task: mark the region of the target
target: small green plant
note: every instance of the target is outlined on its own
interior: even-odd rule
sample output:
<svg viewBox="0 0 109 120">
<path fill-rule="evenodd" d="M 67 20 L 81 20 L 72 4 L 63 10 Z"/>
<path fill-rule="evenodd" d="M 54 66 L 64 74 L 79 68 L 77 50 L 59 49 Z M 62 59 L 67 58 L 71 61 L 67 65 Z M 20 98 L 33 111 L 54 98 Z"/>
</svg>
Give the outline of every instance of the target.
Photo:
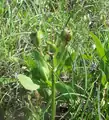
<svg viewBox="0 0 109 120">
<path fill-rule="evenodd" d="M 37 120 L 53 120 L 57 119 L 60 120 L 64 119 L 69 120 L 81 120 L 79 119 L 92 120 L 96 119 L 99 120 L 104 119 L 109 120 L 108 109 L 109 97 L 108 93 L 109 83 L 109 57 L 109 45 L 108 20 L 109 4 L 108 0 L 103 1 L 99 0 L 89 0 L 85 1 L 77 0 L 47 0 L 49 1 L 44 0 L 40 1 L 41 0 L 1 0 L 0 3 L 0 99 L 0 104 L 5 110 L 5 116 L 6 120 L 10 119 Z"/>
</svg>

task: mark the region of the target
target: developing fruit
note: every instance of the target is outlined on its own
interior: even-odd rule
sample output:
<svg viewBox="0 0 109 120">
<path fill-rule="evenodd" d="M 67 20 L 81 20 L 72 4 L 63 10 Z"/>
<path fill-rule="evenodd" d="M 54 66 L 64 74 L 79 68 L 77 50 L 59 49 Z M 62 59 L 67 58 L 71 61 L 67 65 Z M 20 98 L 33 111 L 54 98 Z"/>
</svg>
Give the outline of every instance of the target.
<svg viewBox="0 0 109 120">
<path fill-rule="evenodd" d="M 72 37 L 72 33 L 70 29 L 67 28 L 66 27 L 62 33 L 62 40 L 65 41 L 66 44 L 70 41 Z"/>
</svg>

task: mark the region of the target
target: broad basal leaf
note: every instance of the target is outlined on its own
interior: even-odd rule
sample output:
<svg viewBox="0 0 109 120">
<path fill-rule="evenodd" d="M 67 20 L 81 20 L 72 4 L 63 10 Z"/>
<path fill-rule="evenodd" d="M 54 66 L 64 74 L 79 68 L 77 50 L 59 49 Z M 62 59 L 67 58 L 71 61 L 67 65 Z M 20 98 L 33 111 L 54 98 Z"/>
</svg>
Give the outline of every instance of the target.
<svg viewBox="0 0 109 120">
<path fill-rule="evenodd" d="M 19 81 L 23 86 L 25 89 L 33 91 L 33 90 L 37 90 L 39 87 L 39 85 L 34 84 L 32 80 L 30 80 L 32 79 L 26 76 L 27 75 L 20 74 L 17 76 Z"/>
</svg>

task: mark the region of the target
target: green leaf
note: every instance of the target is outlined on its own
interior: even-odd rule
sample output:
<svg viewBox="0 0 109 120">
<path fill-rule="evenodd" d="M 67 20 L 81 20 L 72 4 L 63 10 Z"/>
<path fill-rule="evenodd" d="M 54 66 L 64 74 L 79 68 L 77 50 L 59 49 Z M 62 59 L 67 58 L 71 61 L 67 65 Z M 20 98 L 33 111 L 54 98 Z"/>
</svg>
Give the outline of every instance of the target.
<svg viewBox="0 0 109 120">
<path fill-rule="evenodd" d="M 36 67 L 40 74 L 40 77 L 44 80 L 48 80 L 49 78 L 50 73 L 47 62 L 44 60 L 44 56 L 40 55 L 42 54 L 37 51 L 34 51 L 33 54 L 32 54 L 34 59 L 36 63 Z"/>
<path fill-rule="evenodd" d="M 76 59 L 76 54 L 77 56 L 76 52 L 72 52 L 66 60 L 65 63 L 66 66 L 71 66 L 72 68 L 72 64 L 75 59 Z"/>
<path fill-rule="evenodd" d="M 74 92 L 72 88 L 68 85 L 63 82 L 57 82 L 56 85 L 57 90 L 62 93 L 73 92 Z"/>
<path fill-rule="evenodd" d="M 38 51 L 33 51 L 32 53 L 27 56 L 25 56 L 25 62 L 26 64 L 31 70 L 33 77 L 40 80 L 41 79 L 45 81 L 47 81 L 49 78 L 50 71 L 49 70 L 47 62 L 44 60 L 44 56 Z"/>
<path fill-rule="evenodd" d="M 78 97 L 87 98 L 83 93 L 83 95 L 78 93 L 75 93 L 74 89 L 69 85 L 68 85 L 63 82 L 57 82 L 56 84 L 56 88 L 59 93 L 61 93 L 57 98 L 57 99 L 61 99 L 64 100 L 62 99 L 66 100 L 67 98 L 67 100 L 71 99 L 74 100 Z"/>
<path fill-rule="evenodd" d="M 101 70 L 102 73 L 101 80 L 102 85 L 105 86 L 106 82 L 107 82 L 105 73 Z"/>
<path fill-rule="evenodd" d="M 41 42 L 43 39 L 44 38 L 43 34 L 44 33 L 40 30 L 36 32 L 32 32 L 30 35 L 31 41 L 34 46 L 39 47 L 41 43 Z"/>
<path fill-rule="evenodd" d="M 104 88 L 107 89 L 109 89 L 109 82 L 106 83 Z"/>
<path fill-rule="evenodd" d="M 102 44 L 99 38 L 91 32 L 90 33 L 90 34 L 94 41 L 97 49 L 98 55 L 99 55 L 101 59 L 103 59 L 104 62 L 108 61 L 107 60 L 106 55 L 105 57 L 105 52 Z"/>
<path fill-rule="evenodd" d="M 61 46 L 59 49 L 59 52 L 58 50 L 57 54 L 54 55 L 54 61 L 55 71 L 59 72 L 65 64 L 65 61 L 68 57 L 68 52 L 65 47 Z"/>
<path fill-rule="evenodd" d="M 33 59 L 31 54 L 27 56 L 24 56 L 24 59 L 27 66 L 32 69 L 36 68 L 36 64 L 34 59 Z"/>
<path fill-rule="evenodd" d="M 44 57 L 39 51 L 35 50 L 36 51 L 32 51 L 31 54 L 30 54 L 26 56 L 25 57 L 25 62 L 26 64 L 29 68 L 31 72 L 33 81 L 34 81 L 34 83 L 41 85 L 43 84 L 41 83 L 46 84 L 50 87 L 51 87 L 51 81 L 49 79 L 50 73 L 49 69 L 48 64 L 45 60 Z"/>
<path fill-rule="evenodd" d="M 71 87 L 63 82 L 57 82 L 56 84 L 56 88 L 58 92 L 62 94 L 67 93 L 73 93 L 74 91 Z M 70 99 L 72 96 L 70 94 L 66 94 L 68 95 L 64 96 L 65 98 Z"/>
<path fill-rule="evenodd" d="M 18 77 L 19 82 L 20 82 L 25 89 L 33 91 L 33 90 L 37 90 L 39 87 L 39 85 L 34 84 L 32 80 L 30 80 L 32 79 L 26 76 L 27 75 L 19 74 Z"/>
</svg>

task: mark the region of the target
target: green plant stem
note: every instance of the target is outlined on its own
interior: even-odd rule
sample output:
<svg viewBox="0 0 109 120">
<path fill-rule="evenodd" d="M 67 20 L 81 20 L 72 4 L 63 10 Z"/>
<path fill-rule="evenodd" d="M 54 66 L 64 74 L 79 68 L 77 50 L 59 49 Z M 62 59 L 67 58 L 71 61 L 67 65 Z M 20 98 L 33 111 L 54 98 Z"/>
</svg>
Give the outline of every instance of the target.
<svg viewBox="0 0 109 120">
<path fill-rule="evenodd" d="M 89 94 L 88 98 L 84 107 L 83 110 L 84 111 L 81 116 L 81 120 L 83 120 L 83 119 L 85 112 L 86 109 L 88 105 L 88 103 L 91 97 L 93 91 L 94 85 L 94 83 L 93 83 Z"/>
<path fill-rule="evenodd" d="M 97 93 L 98 101 L 98 110 L 99 120 L 101 120 L 100 109 L 100 83 L 98 83 L 98 95 Z"/>
<path fill-rule="evenodd" d="M 55 94 L 56 94 L 55 91 L 55 80 L 54 69 L 53 56 L 52 57 L 52 68 L 53 66 L 52 73 L 52 119 L 50 120 L 55 120 L 56 111 L 56 107 Z"/>
</svg>

